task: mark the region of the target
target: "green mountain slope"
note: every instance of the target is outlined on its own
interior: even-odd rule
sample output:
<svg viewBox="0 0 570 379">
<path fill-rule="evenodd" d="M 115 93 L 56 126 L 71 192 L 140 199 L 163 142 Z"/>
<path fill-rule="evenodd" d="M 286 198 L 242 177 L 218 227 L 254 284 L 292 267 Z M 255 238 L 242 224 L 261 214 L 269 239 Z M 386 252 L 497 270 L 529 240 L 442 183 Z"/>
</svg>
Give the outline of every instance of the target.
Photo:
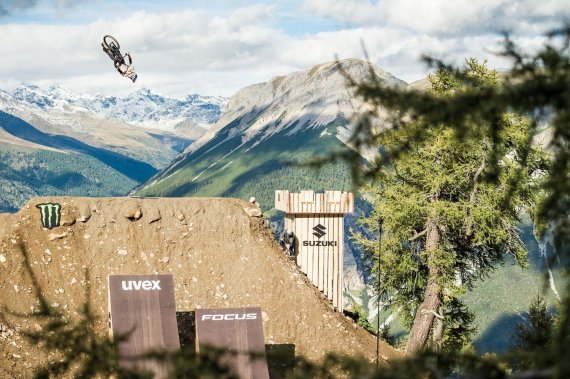
<svg viewBox="0 0 570 379">
<path fill-rule="evenodd" d="M 70 153 L 39 149 L 34 149 L 18 147 L 4 143 L 0 143 L 0 212 L 15 212 L 30 198 L 36 196 L 123 196 L 131 188 L 135 186 L 137 182 L 91 156 L 74 153 Z"/>
<path fill-rule="evenodd" d="M 463 296 L 465 303 L 476 315 L 475 324 L 478 329 L 474 342 L 476 348 L 480 353 L 489 351 L 498 352 L 506 351 L 511 344 L 516 323 L 524 322 L 532 298 L 538 294 L 545 296 L 548 306 L 553 310 L 558 303 L 558 298 L 551 288 L 552 284 L 561 296 L 565 288 L 559 264 L 550 263 L 553 276 L 553 283 L 549 283 L 547 260 L 541 254 L 539 246 L 532 233 L 532 227 L 527 219 L 525 224 L 520 226 L 522 238 L 529 251 L 528 257 L 529 267 L 524 270 L 514 263 L 514 259 L 509 259 L 486 278 L 478 282 L 473 290 Z M 552 255 L 551 245 L 548 250 L 548 258 Z"/>
<path fill-rule="evenodd" d="M 247 198 L 254 195 L 266 211 L 273 207 L 275 189 L 286 189 L 293 191 L 310 188 L 319 191 L 326 189 L 350 190 L 350 181 L 346 165 L 340 163 L 327 165 L 318 170 L 313 168 L 294 164 L 305 162 L 325 152 L 346 148 L 336 137 L 336 126 L 344 122 L 340 119 L 323 127 L 307 127 L 302 131 L 293 135 L 288 135 L 287 130 L 281 130 L 265 140 L 252 139 L 242 145 L 240 138 L 229 138 L 233 125 L 231 124 L 224 128 L 212 139 L 196 151 L 185 156 L 162 175 L 154 178 L 136 193 L 142 196 L 211 196 Z"/>
<path fill-rule="evenodd" d="M 18 118 L 0 111 L 0 212 L 14 212 L 32 196 L 60 195 L 77 196 L 122 196 L 139 183 L 154 174 L 157 170 L 148 163 L 102 148 L 92 146 L 68 136 L 47 134 Z"/>
<path fill-rule="evenodd" d="M 26 122 L 16 117 L 1 111 L 0 112 L 0 127 L 10 134 L 20 139 L 44 146 L 89 156 L 94 158 L 131 179 L 139 182 L 144 180 L 158 171 L 148 163 L 125 156 L 113 151 L 89 145 L 74 138 L 63 135 L 49 134 L 42 132 Z"/>
</svg>

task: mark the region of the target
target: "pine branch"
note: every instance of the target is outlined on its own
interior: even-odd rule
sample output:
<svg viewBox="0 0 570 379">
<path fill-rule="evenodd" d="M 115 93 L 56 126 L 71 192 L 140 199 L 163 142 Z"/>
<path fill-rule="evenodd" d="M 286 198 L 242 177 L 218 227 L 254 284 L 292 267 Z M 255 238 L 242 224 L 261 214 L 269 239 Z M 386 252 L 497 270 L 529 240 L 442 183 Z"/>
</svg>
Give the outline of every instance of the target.
<svg viewBox="0 0 570 379">
<path fill-rule="evenodd" d="M 435 312 L 434 310 L 423 309 L 421 312 L 423 314 L 427 313 L 431 313 L 437 318 L 441 320 L 444 320 L 444 316 Z"/>
<path fill-rule="evenodd" d="M 424 231 L 419 232 L 415 232 L 414 236 L 412 236 L 409 240 L 410 242 L 414 241 L 419 238 L 426 234 L 427 233 L 427 229 L 422 230 Z"/>
</svg>

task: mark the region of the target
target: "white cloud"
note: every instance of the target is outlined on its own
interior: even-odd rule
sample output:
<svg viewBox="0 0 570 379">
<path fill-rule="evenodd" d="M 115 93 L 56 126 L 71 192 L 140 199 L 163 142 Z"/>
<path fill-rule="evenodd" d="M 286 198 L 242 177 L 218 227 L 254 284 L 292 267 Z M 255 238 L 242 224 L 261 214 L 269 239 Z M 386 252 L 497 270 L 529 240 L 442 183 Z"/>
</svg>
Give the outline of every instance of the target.
<svg viewBox="0 0 570 379">
<path fill-rule="evenodd" d="M 305 0 L 304 5 L 306 9 L 322 16 L 348 24 L 357 24 L 378 25 L 401 28 L 411 31 L 422 33 L 447 35 L 452 34 L 457 35 L 495 33 L 507 30 L 518 33 L 532 34 L 543 31 L 559 24 L 561 20 L 570 18 L 570 8 L 566 0 L 549 0 L 541 1 L 539 5 L 535 0 L 433 0 L 428 1 L 406 0 L 381 0 L 373 2 L 366 0 Z"/>
<path fill-rule="evenodd" d="M 354 0 L 307 0 L 303 3 L 306 10 L 313 11 L 322 16 L 331 18 L 342 22 L 351 23 L 374 23 L 383 22 L 379 13 L 379 6 L 366 1 Z"/>
<path fill-rule="evenodd" d="M 14 10 L 19 9 L 24 9 L 33 7 L 37 5 L 38 1 L 39 0 L 3 0 L 1 1 L 0 2 L 0 6 L 5 8 Z"/>
<path fill-rule="evenodd" d="M 68 89 L 87 92 L 123 95 L 143 86 L 171 96 L 184 96 L 191 93 L 229 96 L 245 85 L 268 80 L 273 77 L 339 58 L 364 57 L 361 41 L 365 44 L 371 60 L 401 79 L 411 81 L 424 77 L 428 69 L 419 59 L 423 53 L 460 65 L 469 56 L 489 60 L 491 67 L 503 68 L 509 65 L 491 52 L 499 49 L 499 36 L 486 31 L 479 33 L 472 19 L 476 8 L 480 21 L 499 19 L 495 3 L 485 0 L 469 6 L 462 0 L 457 1 L 465 7 L 451 7 L 448 14 L 440 14 L 444 3 L 440 0 L 429 1 L 433 9 L 428 9 L 421 5 L 409 11 L 409 0 L 385 0 L 381 4 L 352 0 L 342 1 L 329 0 L 327 9 L 320 0 L 305 1 L 305 8 L 321 14 L 361 24 L 331 31 L 290 35 L 279 29 L 279 9 L 275 6 L 260 4 L 239 8 L 223 16 L 202 10 L 188 10 L 157 13 L 139 10 L 126 17 L 101 18 L 86 24 L 0 24 L 2 58 L 0 62 L 0 89 L 8 89 L 21 82 L 44 86 L 59 84 Z M 111 34 L 119 38 L 122 52 L 131 51 L 139 78 L 135 85 L 119 75 L 100 46 L 104 34 Z M 535 49 L 544 39 L 529 31 L 546 23 L 553 13 L 562 12 L 557 1 L 545 0 L 545 8 L 522 21 L 529 30 L 518 39 L 521 45 Z M 507 1 L 497 2 L 504 12 L 526 14 L 532 11 L 526 0 L 515 6 Z M 382 5 L 388 10 L 384 19 L 374 12 Z M 414 21 L 410 27 L 405 24 Z"/>
<path fill-rule="evenodd" d="M 79 4 L 88 2 L 90 0 L 56 0 L 55 3 L 55 7 L 58 8 L 70 8 L 79 5 Z"/>
<path fill-rule="evenodd" d="M 487 60 L 491 68 L 503 69 L 509 67 L 510 63 L 496 53 L 501 49 L 502 36 L 496 35 L 486 35 L 462 36 L 442 38 L 425 34 L 420 34 L 396 28 L 373 26 L 359 28 L 320 33 L 300 39 L 290 39 L 280 53 L 278 60 L 291 67 L 309 67 L 315 64 L 333 60 L 336 55 L 341 59 L 354 57 L 359 58 L 364 58 L 365 54 L 362 48 L 362 42 L 371 61 L 379 65 L 384 69 L 403 80 L 410 82 L 425 77 L 429 69 L 421 60 L 422 55 L 426 55 L 443 60 L 448 63 L 462 65 L 467 57 L 475 57 L 482 61 Z M 529 51 L 537 50 L 545 40 L 542 36 L 532 37 L 515 37 L 515 42 Z M 300 50 L 305 53 L 299 55 Z"/>
<path fill-rule="evenodd" d="M 267 61 L 268 57 L 274 55 L 281 39 L 286 38 L 280 32 L 267 26 L 273 12 L 271 6 L 258 5 L 238 10 L 226 18 L 210 17 L 204 12 L 190 10 L 181 12 L 163 13 L 136 12 L 129 17 L 115 20 L 98 20 L 86 25 L 0 24 L 0 33 L 3 37 L 2 46 L 3 58 L 0 62 L 0 77 L 35 83 L 68 83 L 83 89 L 98 88 L 122 93 L 132 90 L 133 86 L 128 80 L 121 78 L 100 46 L 103 35 L 112 34 L 118 38 L 123 52 L 131 51 L 136 69 L 139 73 L 139 81 L 135 85 L 165 88 L 180 88 L 180 81 L 185 81 L 186 93 L 197 91 L 191 83 L 195 80 L 205 84 L 201 78 L 205 70 L 210 72 L 237 71 L 241 69 L 253 69 Z M 229 95 L 237 89 L 230 86 L 223 94 Z M 204 88 L 199 88 L 203 92 L 211 92 Z"/>
<path fill-rule="evenodd" d="M 71 8 L 81 4 L 87 3 L 92 0 L 42 0 L 41 2 L 38 0 L 0 0 L 0 18 L 15 15 L 31 9 L 38 8 L 48 9 L 52 12 L 60 12 L 63 10 Z"/>
</svg>

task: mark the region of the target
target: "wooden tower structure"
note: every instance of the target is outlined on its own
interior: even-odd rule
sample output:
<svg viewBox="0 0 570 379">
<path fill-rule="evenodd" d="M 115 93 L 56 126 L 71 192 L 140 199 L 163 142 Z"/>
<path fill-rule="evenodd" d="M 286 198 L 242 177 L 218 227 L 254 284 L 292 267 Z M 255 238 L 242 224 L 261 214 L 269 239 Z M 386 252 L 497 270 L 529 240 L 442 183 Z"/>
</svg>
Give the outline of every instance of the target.
<svg viewBox="0 0 570 379">
<path fill-rule="evenodd" d="M 313 284 L 331 300 L 333 305 L 339 312 L 343 312 L 343 288 L 344 230 L 344 214 L 354 212 L 354 198 L 353 193 L 337 191 L 327 191 L 323 193 L 316 193 L 312 191 L 301 191 L 297 193 L 291 193 L 285 190 L 277 190 L 275 194 L 275 208 L 285 212 L 285 229 L 292 230 L 297 238 L 297 263 Z"/>
</svg>

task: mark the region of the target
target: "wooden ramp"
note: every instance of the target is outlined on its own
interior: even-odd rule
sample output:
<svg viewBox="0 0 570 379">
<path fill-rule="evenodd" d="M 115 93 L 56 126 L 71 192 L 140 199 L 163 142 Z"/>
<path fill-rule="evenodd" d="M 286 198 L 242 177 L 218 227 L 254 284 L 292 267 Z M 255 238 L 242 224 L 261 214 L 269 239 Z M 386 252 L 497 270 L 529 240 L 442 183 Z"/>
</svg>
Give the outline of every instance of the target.
<svg viewBox="0 0 570 379">
<path fill-rule="evenodd" d="M 177 351 L 180 347 L 176 316 L 173 280 L 173 275 L 108 275 L 109 293 L 110 329 L 111 336 L 118 336 L 130 333 L 128 339 L 119 345 L 120 364 L 126 368 L 136 368 L 140 370 L 153 372 L 156 378 L 167 378 L 169 365 L 152 360 L 142 360 L 137 357 L 150 351 Z"/>
<path fill-rule="evenodd" d="M 196 309 L 196 348 L 198 353 L 206 351 L 209 347 L 230 352 L 224 357 L 223 362 L 231 368 L 234 374 L 243 379 L 269 379 L 267 360 L 265 354 L 265 347 L 261 308 L 230 308 L 228 309 Z"/>
</svg>

